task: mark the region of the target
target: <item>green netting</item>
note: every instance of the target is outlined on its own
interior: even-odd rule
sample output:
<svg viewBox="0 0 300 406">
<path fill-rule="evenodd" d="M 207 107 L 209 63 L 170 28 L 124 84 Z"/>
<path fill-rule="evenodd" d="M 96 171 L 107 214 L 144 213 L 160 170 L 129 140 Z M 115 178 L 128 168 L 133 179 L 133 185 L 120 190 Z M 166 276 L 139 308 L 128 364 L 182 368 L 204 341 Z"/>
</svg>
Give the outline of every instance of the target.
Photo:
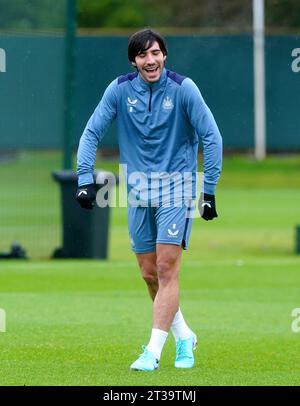
<svg viewBox="0 0 300 406">
<path fill-rule="evenodd" d="M 0 173 L 1 183 L 0 204 L 0 253 L 9 252 L 12 244 L 17 242 L 25 248 L 29 257 L 49 257 L 55 248 L 60 245 L 60 204 L 58 187 L 51 178 L 51 172 L 62 167 L 62 151 L 64 127 L 64 103 L 66 27 L 66 0 L 0 0 Z M 49 148 L 55 148 L 55 152 L 41 152 L 40 150 L 46 143 Z"/>
</svg>

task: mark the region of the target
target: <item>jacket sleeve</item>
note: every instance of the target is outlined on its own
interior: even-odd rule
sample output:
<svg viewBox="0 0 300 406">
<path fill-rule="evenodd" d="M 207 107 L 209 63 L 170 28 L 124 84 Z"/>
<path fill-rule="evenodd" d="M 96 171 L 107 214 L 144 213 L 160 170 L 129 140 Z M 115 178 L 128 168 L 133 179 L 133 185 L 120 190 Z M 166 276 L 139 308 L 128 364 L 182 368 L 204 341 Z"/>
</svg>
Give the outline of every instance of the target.
<svg viewBox="0 0 300 406">
<path fill-rule="evenodd" d="M 199 139 L 202 143 L 203 149 L 204 182 L 203 189 L 204 193 L 213 194 L 215 193 L 215 188 L 221 173 L 222 165 L 222 139 L 220 132 L 213 116 L 210 110 L 206 104 L 196 84 L 191 79 L 187 78 L 182 82 L 182 99 L 183 107 Z"/>
<path fill-rule="evenodd" d="M 100 143 L 110 125 L 117 115 L 117 78 L 106 89 L 101 100 L 88 122 L 80 139 L 77 155 L 77 163 L 78 185 L 80 186 L 94 182 L 93 175 L 94 166 L 98 144 Z"/>
</svg>

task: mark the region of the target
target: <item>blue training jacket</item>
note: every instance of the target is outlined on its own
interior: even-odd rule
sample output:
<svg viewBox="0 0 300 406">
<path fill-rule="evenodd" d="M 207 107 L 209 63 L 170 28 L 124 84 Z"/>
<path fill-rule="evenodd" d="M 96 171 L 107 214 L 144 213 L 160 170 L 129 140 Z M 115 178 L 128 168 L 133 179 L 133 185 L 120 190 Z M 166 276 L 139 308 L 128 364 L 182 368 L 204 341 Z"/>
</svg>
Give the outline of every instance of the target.
<svg viewBox="0 0 300 406">
<path fill-rule="evenodd" d="M 149 176 L 154 172 L 162 173 L 185 172 L 197 173 L 197 159 L 199 139 L 202 143 L 204 160 L 204 193 L 213 194 L 220 175 L 222 163 L 222 139 L 216 123 L 197 86 L 192 80 L 169 70 L 164 69 L 158 82 L 150 84 L 145 82 L 137 72 L 128 74 L 117 78 L 108 86 L 99 104 L 90 118 L 81 137 L 78 152 L 78 164 L 77 169 L 79 186 L 93 183 L 93 171 L 98 145 L 112 121 L 118 117 L 118 135 L 120 154 L 120 163 L 127 166 L 127 176 L 135 172 L 142 172 Z"/>
</svg>

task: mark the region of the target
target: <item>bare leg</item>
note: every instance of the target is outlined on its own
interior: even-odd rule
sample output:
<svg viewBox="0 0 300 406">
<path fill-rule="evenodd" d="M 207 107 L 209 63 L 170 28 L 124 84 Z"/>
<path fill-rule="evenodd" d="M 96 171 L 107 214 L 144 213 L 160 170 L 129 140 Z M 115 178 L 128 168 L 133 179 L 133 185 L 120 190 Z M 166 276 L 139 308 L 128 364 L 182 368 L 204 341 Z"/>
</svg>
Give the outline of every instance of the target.
<svg viewBox="0 0 300 406">
<path fill-rule="evenodd" d="M 140 267 L 142 276 L 145 281 L 146 282 L 151 299 L 154 301 L 156 295 L 158 290 L 158 280 L 156 262 L 156 252 L 151 252 L 153 253 L 137 254 L 136 255 L 139 266 Z"/>
<path fill-rule="evenodd" d="M 178 279 L 182 249 L 180 246 L 168 244 L 157 244 L 156 256 L 157 256 L 156 264 L 157 268 L 158 284 L 159 287 L 154 300 L 153 311 L 153 328 L 159 329 L 168 332 L 169 330 L 175 315 L 179 307 L 179 284 Z"/>
</svg>

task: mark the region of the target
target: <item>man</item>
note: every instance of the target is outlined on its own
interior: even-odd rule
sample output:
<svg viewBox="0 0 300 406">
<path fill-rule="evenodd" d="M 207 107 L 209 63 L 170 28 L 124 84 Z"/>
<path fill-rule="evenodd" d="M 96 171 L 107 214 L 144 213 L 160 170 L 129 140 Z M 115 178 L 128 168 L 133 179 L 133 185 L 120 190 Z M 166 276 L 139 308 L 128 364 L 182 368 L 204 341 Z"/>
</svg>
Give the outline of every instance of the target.
<svg viewBox="0 0 300 406">
<path fill-rule="evenodd" d="M 137 71 L 117 78 L 107 88 L 99 104 L 88 122 L 81 138 L 78 153 L 78 169 L 79 185 L 77 193 L 77 200 L 83 208 L 92 209 L 95 198 L 95 191 L 93 181 L 93 169 L 97 147 L 108 127 L 114 119 L 118 117 L 118 132 L 121 163 L 125 166 L 129 201 L 128 222 L 131 244 L 153 303 L 153 326 L 149 343 L 143 347 L 143 352 L 131 366 L 132 370 L 152 371 L 158 368 L 161 353 L 170 328 L 176 340 L 176 351 L 175 368 L 190 368 L 194 366 L 193 350 L 197 342 L 196 334 L 187 326 L 179 307 L 179 289 L 178 278 L 182 249 L 187 249 L 191 226 L 191 213 L 195 196 L 195 175 L 197 171 L 197 158 L 199 138 L 202 142 L 204 157 L 204 183 L 199 204 L 201 215 L 206 221 L 217 217 L 214 192 L 221 171 L 222 157 L 222 140 L 213 116 L 203 99 L 196 85 L 191 80 L 166 69 L 167 48 L 164 38 L 159 34 L 147 28 L 131 35 L 128 47 L 128 58 Z M 168 194 L 170 204 L 165 203 L 165 188 L 161 186 L 159 175 L 170 180 L 175 172 L 180 177 L 171 184 Z M 187 173 L 193 188 L 187 188 L 184 181 Z M 176 183 L 184 189 L 182 197 L 176 191 Z"/>
</svg>

